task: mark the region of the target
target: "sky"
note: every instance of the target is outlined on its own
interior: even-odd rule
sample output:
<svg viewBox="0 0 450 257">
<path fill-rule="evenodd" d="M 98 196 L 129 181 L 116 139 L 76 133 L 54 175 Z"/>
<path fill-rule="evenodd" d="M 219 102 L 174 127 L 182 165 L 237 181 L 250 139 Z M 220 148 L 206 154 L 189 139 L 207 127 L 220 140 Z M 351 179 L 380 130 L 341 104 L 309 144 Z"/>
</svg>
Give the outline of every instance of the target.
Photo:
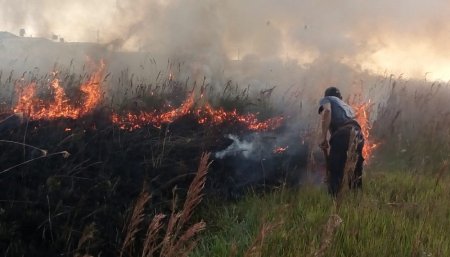
<svg viewBox="0 0 450 257">
<path fill-rule="evenodd" d="M 0 0 L 0 31 L 8 31 L 18 34 L 20 28 L 25 28 L 26 36 L 43 37 L 59 36 L 70 42 L 115 42 L 119 49 L 127 51 L 147 51 L 187 60 L 195 59 L 197 63 L 205 62 L 208 66 L 220 65 L 225 59 L 238 60 L 248 59 L 293 61 L 304 66 L 319 62 L 342 63 L 358 69 L 380 74 L 391 73 L 413 78 L 450 81 L 450 24 L 447 17 L 450 12 L 450 0 L 381 0 L 375 1 L 353 0 L 340 1 L 330 0 L 244 0 L 76 0 Z"/>
</svg>

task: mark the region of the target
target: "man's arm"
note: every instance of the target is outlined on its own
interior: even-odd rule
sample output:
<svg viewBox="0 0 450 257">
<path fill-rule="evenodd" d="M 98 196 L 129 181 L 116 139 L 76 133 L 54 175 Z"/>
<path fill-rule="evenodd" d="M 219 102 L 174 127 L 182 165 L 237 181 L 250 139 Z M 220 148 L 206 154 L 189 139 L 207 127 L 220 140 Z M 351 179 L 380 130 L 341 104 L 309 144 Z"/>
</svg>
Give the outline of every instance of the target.
<svg viewBox="0 0 450 257">
<path fill-rule="evenodd" d="M 325 142 L 327 146 L 328 145 L 327 140 L 328 131 L 331 123 L 331 105 L 330 103 L 326 103 L 322 105 L 323 109 L 321 113 L 322 120 L 321 133 L 322 144 L 325 145 Z"/>
</svg>

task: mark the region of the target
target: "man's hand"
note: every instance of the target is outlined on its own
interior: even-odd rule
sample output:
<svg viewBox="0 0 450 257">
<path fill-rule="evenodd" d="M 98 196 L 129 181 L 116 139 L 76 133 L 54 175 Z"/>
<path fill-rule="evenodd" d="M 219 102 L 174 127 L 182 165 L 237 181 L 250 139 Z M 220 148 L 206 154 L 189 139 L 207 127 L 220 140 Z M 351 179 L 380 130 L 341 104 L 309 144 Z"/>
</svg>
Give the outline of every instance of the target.
<svg viewBox="0 0 450 257">
<path fill-rule="evenodd" d="M 327 139 L 324 139 L 319 145 L 320 148 L 324 150 L 327 150 L 329 148 L 329 144 Z"/>
</svg>

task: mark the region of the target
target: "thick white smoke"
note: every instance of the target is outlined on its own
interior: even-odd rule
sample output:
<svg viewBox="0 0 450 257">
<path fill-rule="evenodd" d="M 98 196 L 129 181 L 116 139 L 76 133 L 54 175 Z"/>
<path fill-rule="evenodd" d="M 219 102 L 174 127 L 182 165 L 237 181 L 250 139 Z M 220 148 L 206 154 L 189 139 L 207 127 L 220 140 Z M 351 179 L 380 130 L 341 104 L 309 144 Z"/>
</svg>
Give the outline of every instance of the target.
<svg viewBox="0 0 450 257">
<path fill-rule="evenodd" d="M 231 139 L 233 142 L 225 149 L 221 151 L 215 153 L 215 157 L 221 159 L 228 156 L 238 155 L 242 155 L 246 158 L 253 156 L 253 152 L 255 149 L 255 142 L 243 140 L 241 141 L 238 136 L 229 134 L 231 135 L 227 135 L 227 138 Z"/>
<path fill-rule="evenodd" d="M 308 66 L 315 63 L 345 63 L 355 68 L 367 68 L 373 71 L 399 74 L 404 73 L 410 76 L 423 77 L 426 71 L 429 77 L 449 79 L 450 57 L 448 32 L 450 27 L 446 17 L 450 9 L 450 2 L 445 0 L 419 1 L 402 0 L 398 1 L 365 1 L 355 0 L 340 2 L 329 0 L 318 1 L 268 0 L 228 1 L 212 0 L 81 0 L 77 1 L 31 0 L 0 0 L 0 30 L 18 32 L 20 28 L 25 28 L 28 35 L 47 37 L 58 35 L 69 41 L 112 42 L 126 50 L 144 50 L 162 58 L 187 62 L 200 72 L 210 77 L 217 76 L 224 70 L 229 59 L 247 59 L 267 62 L 292 60 L 301 65 Z"/>
</svg>

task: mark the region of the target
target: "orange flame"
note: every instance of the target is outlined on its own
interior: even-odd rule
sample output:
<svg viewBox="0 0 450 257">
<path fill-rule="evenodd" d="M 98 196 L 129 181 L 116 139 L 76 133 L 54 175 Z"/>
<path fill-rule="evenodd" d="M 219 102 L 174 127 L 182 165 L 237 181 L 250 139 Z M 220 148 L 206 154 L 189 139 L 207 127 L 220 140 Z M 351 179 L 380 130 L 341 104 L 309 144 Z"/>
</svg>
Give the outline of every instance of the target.
<svg viewBox="0 0 450 257">
<path fill-rule="evenodd" d="M 13 110 L 14 113 L 31 113 L 34 105 L 35 107 L 39 102 L 34 97 L 36 89 L 36 83 L 32 83 L 21 89 L 23 90 L 18 94 L 20 95 L 17 103 Z"/>
<path fill-rule="evenodd" d="M 100 67 L 93 75 L 91 75 L 87 82 L 80 86 L 80 90 L 85 94 L 85 100 L 78 106 L 71 104 L 62 87 L 56 73 L 54 73 L 54 78 L 50 83 L 53 95 L 53 99 L 49 101 L 45 101 L 36 97 L 36 83 L 31 83 L 23 88 L 17 103 L 13 109 L 13 113 L 23 113 L 33 120 L 45 119 L 49 120 L 61 118 L 70 118 L 75 119 L 87 114 L 95 108 L 101 99 L 101 94 L 100 81 L 103 74 L 105 66 L 103 62 Z"/>
<path fill-rule="evenodd" d="M 36 83 L 31 83 L 23 87 L 17 87 L 21 90 L 18 101 L 13 110 L 14 113 L 23 113 L 33 120 L 52 120 L 60 118 L 67 118 L 76 119 L 88 114 L 99 104 L 102 96 L 101 85 L 101 81 L 105 71 L 105 63 L 101 61 L 99 68 L 91 75 L 87 81 L 80 86 L 80 90 L 83 94 L 82 101 L 75 103 L 70 101 L 61 85 L 56 72 L 54 74 L 54 78 L 50 84 L 51 91 L 53 96 L 51 100 L 46 101 L 36 96 L 37 87 Z M 111 118 L 113 123 L 117 125 L 122 129 L 133 130 L 140 128 L 148 124 L 159 127 L 163 124 L 173 123 L 176 119 L 192 113 L 196 117 L 199 124 L 219 125 L 225 122 L 238 123 L 243 125 L 248 129 L 252 131 L 263 131 L 272 130 L 280 126 L 284 122 L 284 117 L 276 117 L 261 121 L 257 119 L 257 114 L 238 114 L 236 110 L 230 111 L 226 111 L 221 108 L 215 109 L 210 104 L 206 103 L 199 107 L 194 109 L 194 96 L 192 93 L 177 109 L 168 105 L 169 110 L 161 113 L 156 111 L 135 113 L 128 112 L 124 115 L 120 115 L 113 113 Z M 203 90 L 202 88 L 201 98 L 203 98 Z"/>
<path fill-rule="evenodd" d="M 53 91 L 54 97 L 53 101 L 46 104 L 44 101 L 35 98 L 36 88 L 36 84 L 32 83 L 24 88 L 18 102 L 13 110 L 16 114 L 20 112 L 27 114 L 32 119 L 51 119 L 64 117 L 67 118 L 74 118 L 78 117 L 78 113 L 76 109 L 68 104 L 68 100 L 65 94 L 64 89 L 60 86 L 58 78 L 54 78 L 50 85 Z"/>
<path fill-rule="evenodd" d="M 288 146 L 284 147 L 276 147 L 273 151 L 273 153 L 278 154 L 284 153 L 288 148 Z"/>
<path fill-rule="evenodd" d="M 220 108 L 216 110 L 207 103 L 203 106 L 192 110 L 194 103 L 193 95 L 190 95 L 186 101 L 179 107 L 161 114 L 155 112 L 142 112 L 138 114 L 127 113 L 124 117 L 117 114 L 113 114 L 112 119 L 113 123 L 117 124 L 121 129 L 132 130 L 137 129 L 149 124 L 159 127 L 163 124 L 171 123 L 176 119 L 191 113 L 197 117 L 197 123 L 202 124 L 218 125 L 226 122 L 237 122 L 246 126 L 249 130 L 256 131 L 264 131 L 274 129 L 280 126 L 284 120 L 283 117 L 277 117 L 269 119 L 265 121 L 259 121 L 254 114 L 239 115 L 236 110 L 228 112 Z"/>
<path fill-rule="evenodd" d="M 370 101 L 370 100 L 366 103 L 364 103 L 352 106 L 355 111 L 356 119 L 359 124 L 360 124 L 362 132 L 365 138 L 365 142 L 363 150 L 363 156 L 368 162 L 374 151 L 377 148 L 378 144 L 373 142 L 373 140 L 370 136 L 372 125 L 370 121 L 370 114 L 371 110 L 370 110 L 373 105 Z"/>
<path fill-rule="evenodd" d="M 251 114 L 242 115 L 238 114 L 236 110 L 228 112 L 221 108 L 217 109 L 213 109 L 209 104 L 205 104 L 203 108 L 197 110 L 196 114 L 199 118 L 199 124 L 207 123 L 211 123 L 213 125 L 218 125 L 226 121 L 231 122 L 236 121 L 246 126 L 249 130 L 256 131 L 265 131 L 277 128 L 281 125 L 283 121 L 283 117 L 277 117 L 271 118 L 265 121 L 259 121 L 255 114 L 249 113 Z"/>
<path fill-rule="evenodd" d="M 157 127 L 159 127 L 165 123 L 171 123 L 176 119 L 185 115 L 189 113 L 194 103 L 193 95 L 188 97 L 188 99 L 183 102 L 181 106 L 166 112 L 159 114 L 156 111 L 152 112 L 141 112 L 138 114 L 127 113 L 125 116 L 121 116 L 113 112 L 112 121 L 113 123 L 118 125 L 122 129 L 126 129 L 131 131 L 142 127 L 147 124 L 152 124 Z"/>
<path fill-rule="evenodd" d="M 105 72 L 105 66 L 106 68 L 105 62 L 101 59 L 100 66 L 95 73 L 91 75 L 87 82 L 81 85 L 80 89 L 86 96 L 85 101 L 81 110 L 80 111 L 80 115 L 87 114 L 95 108 L 99 102 L 101 98 L 101 81 Z"/>
</svg>

